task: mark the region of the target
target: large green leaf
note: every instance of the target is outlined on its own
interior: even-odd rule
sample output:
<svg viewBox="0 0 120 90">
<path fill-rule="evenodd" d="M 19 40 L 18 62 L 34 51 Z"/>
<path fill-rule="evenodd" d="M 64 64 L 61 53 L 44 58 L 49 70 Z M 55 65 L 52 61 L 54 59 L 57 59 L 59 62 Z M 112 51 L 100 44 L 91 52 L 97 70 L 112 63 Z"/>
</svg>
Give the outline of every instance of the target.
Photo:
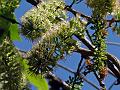
<svg viewBox="0 0 120 90">
<path fill-rule="evenodd" d="M 10 31 L 10 36 L 11 40 L 21 40 L 19 33 L 18 25 L 16 24 L 11 24 L 9 29 Z"/>
<path fill-rule="evenodd" d="M 38 90 L 48 90 L 48 85 L 46 79 L 44 78 L 40 75 L 34 76 L 36 75 L 31 74 L 30 76 L 30 73 L 27 77 L 27 78 L 31 84 L 32 84 L 36 87 L 37 87 Z"/>
</svg>

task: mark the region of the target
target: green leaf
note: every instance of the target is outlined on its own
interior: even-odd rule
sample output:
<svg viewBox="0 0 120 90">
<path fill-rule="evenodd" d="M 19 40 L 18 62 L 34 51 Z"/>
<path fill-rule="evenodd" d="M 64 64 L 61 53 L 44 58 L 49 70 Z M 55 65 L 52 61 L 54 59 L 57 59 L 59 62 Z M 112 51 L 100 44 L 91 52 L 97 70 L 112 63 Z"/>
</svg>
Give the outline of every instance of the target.
<svg viewBox="0 0 120 90">
<path fill-rule="evenodd" d="M 45 78 L 44 78 L 40 75 L 38 75 L 36 76 L 32 74 L 30 75 L 31 74 L 27 75 L 27 77 L 30 83 L 34 85 L 36 87 L 37 87 L 38 90 L 50 90 L 48 88 L 48 84 Z"/>
<path fill-rule="evenodd" d="M 19 33 L 18 25 L 16 24 L 11 24 L 10 29 L 9 27 L 10 32 L 10 36 L 11 40 L 21 40 Z"/>
<path fill-rule="evenodd" d="M 70 28 L 72 28 L 74 24 L 74 19 L 70 20 Z"/>
</svg>

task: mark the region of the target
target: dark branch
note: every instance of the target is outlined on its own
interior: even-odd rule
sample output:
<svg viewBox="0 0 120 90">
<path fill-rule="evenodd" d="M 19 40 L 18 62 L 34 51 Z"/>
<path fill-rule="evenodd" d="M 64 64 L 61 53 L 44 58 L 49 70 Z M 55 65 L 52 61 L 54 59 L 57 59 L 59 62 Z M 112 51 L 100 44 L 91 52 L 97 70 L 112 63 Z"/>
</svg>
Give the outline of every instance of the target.
<svg viewBox="0 0 120 90">
<path fill-rule="evenodd" d="M 116 66 L 119 72 L 120 73 L 120 60 L 117 59 L 115 56 L 112 55 L 113 54 L 107 53 L 107 57 Z M 120 75 L 120 74 L 119 74 Z"/>
<path fill-rule="evenodd" d="M 93 71 L 94 74 L 99 83 L 99 85 L 103 88 L 105 88 L 105 85 L 104 84 L 100 79 L 97 73 L 95 72 L 97 71 Z"/>
<path fill-rule="evenodd" d="M 78 35 L 74 35 L 85 45 L 92 51 L 94 51 L 94 46 L 89 42 L 90 41 L 85 38 L 82 38 Z"/>
<path fill-rule="evenodd" d="M 70 12 L 75 16 L 79 15 L 80 16 L 87 19 L 90 19 L 91 17 L 83 14 L 79 12 L 78 12 L 70 7 L 71 6 L 66 5 L 65 7 L 65 11 L 66 10 Z"/>
<path fill-rule="evenodd" d="M 55 89 L 54 90 L 59 90 L 59 88 L 62 88 L 62 90 L 70 90 L 71 88 L 71 87 L 59 78 L 54 75 L 53 73 L 49 72 L 46 76 L 46 80 L 47 78 L 51 87 Z M 52 90 L 53 90 L 53 89 L 52 89 Z"/>
<path fill-rule="evenodd" d="M 13 24 L 17 24 L 22 25 L 14 19 L 9 18 L 2 15 L 0 15 L 0 17 L 12 23 Z"/>
<path fill-rule="evenodd" d="M 80 68 L 84 58 L 82 57 L 84 56 L 81 56 L 81 60 L 79 62 L 77 69 L 77 71 L 74 75 L 74 79 L 72 87 L 73 90 L 75 85 L 75 84 L 77 80 L 77 76 L 78 77 L 80 72 Z"/>
</svg>

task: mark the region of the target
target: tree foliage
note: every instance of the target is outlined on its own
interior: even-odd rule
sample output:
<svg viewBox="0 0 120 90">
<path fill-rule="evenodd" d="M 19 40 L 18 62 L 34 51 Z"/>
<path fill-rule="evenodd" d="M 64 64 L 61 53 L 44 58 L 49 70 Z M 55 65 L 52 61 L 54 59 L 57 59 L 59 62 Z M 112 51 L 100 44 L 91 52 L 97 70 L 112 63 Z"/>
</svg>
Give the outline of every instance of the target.
<svg viewBox="0 0 120 90">
<path fill-rule="evenodd" d="M 117 32 L 118 36 L 120 33 L 120 12 L 119 8 L 120 4 L 119 0 L 71 0 L 71 5 L 67 5 L 63 0 L 46 0 L 39 3 L 35 4 L 35 6 L 24 14 L 21 19 L 21 23 L 17 22 L 15 18 L 14 11 L 18 6 L 21 0 L 1 0 L 0 3 L 0 45 L 0 90 L 28 90 L 30 89 L 29 85 L 32 84 L 38 88 L 38 90 L 49 90 L 47 89 L 54 90 L 81 90 L 84 82 L 85 81 L 92 85 L 94 87 L 99 90 L 99 89 L 106 90 L 106 87 L 103 81 L 110 72 L 116 79 L 116 85 L 120 84 L 120 61 L 116 57 L 112 55 L 107 52 L 106 37 L 107 39 L 110 30 Z M 76 72 L 73 72 L 67 68 L 58 64 L 57 62 L 62 59 L 68 56 L 74 52 L 79 53 L 81 58 L 78 65 Z M 33 42 L 37 42 L 33 46 L 30 51 L 24 52 L 18 49 L 11 43 L 15 40 L 21 40 L 18 34 L 21 34 Z M 74 77 L 70 76 L 66 82 L 63 82 L 52 74 L 53 70 L 56 65 L 74 74 Z M 80 3 L 85 2 L 88 7 L 92 9 L 92 15 L 88 16 L 77 11 L 72 8 L 72 6 Z M 92 72 L 99 83 L 100 88 L 88 81 L 85 77 Z M 74 16 L 69 19 L 68 12 L 72 13 Z M 34 6 L 33 2 L 38 2 L 34 1 L 26 0 Z M 109 20 L 108 18 L 105 18 L 109 16 L 113 17 Z M 21 27 L 19 31 L 18 25 Z M 84 48 L 85 45 L 88 48 Z M 50 86 L 48 89 L 48 85 Z"/>
</svg>

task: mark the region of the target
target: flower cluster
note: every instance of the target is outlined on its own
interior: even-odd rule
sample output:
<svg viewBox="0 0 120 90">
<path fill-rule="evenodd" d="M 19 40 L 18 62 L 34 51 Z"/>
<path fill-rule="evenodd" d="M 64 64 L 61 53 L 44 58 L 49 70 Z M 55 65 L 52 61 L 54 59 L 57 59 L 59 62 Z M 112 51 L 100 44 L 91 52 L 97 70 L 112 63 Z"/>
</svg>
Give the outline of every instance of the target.
<svg viewBox="0 0 120 90">
<path fill-rule="evenodd" d="M 29 38 L 29 39 L 34 40 L 42 36 L 42 34 L 51 29 L 55 26 L 57 28 L 55 25 L 56 24 L 62 20 L 65 20 L 66 18 L 66 11 L 64 9 L 65 3 L 62 1 L 55 0 L 53 1 L 49 1 L 43 2 L 37 6 L 37 8 L 35 7 L 33 8 L 27 12 L 26 13 L 22 18 L 22 22 L 23 26 L 21 31 L 23 35 L 24 35 Z"/>
</svg>

